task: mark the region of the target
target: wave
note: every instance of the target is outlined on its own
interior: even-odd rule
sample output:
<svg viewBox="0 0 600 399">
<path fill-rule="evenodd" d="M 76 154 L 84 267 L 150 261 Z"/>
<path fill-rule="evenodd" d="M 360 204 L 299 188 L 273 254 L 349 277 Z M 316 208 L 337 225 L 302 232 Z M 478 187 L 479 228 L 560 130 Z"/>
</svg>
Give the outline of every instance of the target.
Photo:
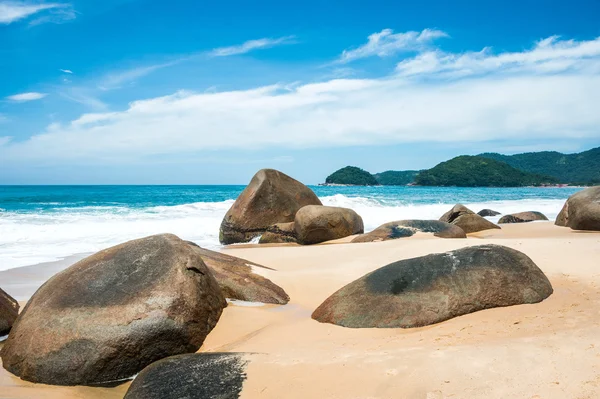
<svg viewBox="0 0 600 399">
<path fill-rule="evenodd" d="M 122 206 L 94 206 L 55 208 L 50 211 L 19 212 L 3 211 L 0 215 L 0 270 L 61 259 L 72 254 L 91 253 L 128 240 L 161 233 L 173 233 L 184 239 L 193 241 L 204 247 L 214 249 L 219 247 L 218 234 L 221 221 L 235 200 L 227 200 L 218 202 L 198 202 L 180 205 L 137 208 Z M 349 196 L 341 194 L 320 197 L 324 205 L 352 208 L 363 218 L 367 232 L 388 221 L 407 219 L 437 219 L 454 205 L 454 203 L 411 203 L 406 200 L 386 196 L 373 197 Z M 468 203 L 464 204 L 475 211 L 485 208 L 491 208 L 504 214 L 530 210 L 540 211 L 553 220 L 564 203 L 564 199 L 521 199 Z M 491 218 L 494 222 L 499 218 Z"/>
</svg>

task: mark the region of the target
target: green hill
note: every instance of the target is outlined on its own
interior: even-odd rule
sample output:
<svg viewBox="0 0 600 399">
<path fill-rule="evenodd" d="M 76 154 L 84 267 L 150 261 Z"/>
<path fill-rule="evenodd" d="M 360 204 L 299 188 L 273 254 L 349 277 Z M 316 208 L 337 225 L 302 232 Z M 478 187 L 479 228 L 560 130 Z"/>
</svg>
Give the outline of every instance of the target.
<svg viewBox="0 0 600 399">
<path fill-rule="evenodd" d="M 388 171 L 382 172 L 374 175 L 379 184 L 384 185 L 407 185 L 413 183 L 417 174 L 420 172 L 412 170 L 402 171 L 393 171 Z"/>
<path fill-rule="evenodd" d="M 512 155 L 504 155 L 496 153 L 488 153 L 480 154 L 479 156 L 504 162 L 513 167 L 526 172 L 540 174 L 555 177 L 560 183 L 581 184 L 595 184 L 600 183 L 600 147 L 583 152 L 574 154 L 565 154 L 552 151 L 538 152 L 534 152 Z"/>
<path fill-rule="evenodd" d="M 419 173 L 415 180 L 416 184 L 424 186 L 451 186 L 474 187 L 509 187 L 532 186 L 558 183 L 556 178 L 539 175 L 521 171 L 505 163 L 492 159 L 479 156 L 460 156 L 439 164 L 433 168 Z"/>
<path fill-rule="evenodd" d="M 330 175 L 326 179 L 326 184 L 337 184 L 352 185 L 367 186 L 380 185 L 372 174 L 360 168 L 352 166 L 348 166 L 338 170 Z"/>
</svg>

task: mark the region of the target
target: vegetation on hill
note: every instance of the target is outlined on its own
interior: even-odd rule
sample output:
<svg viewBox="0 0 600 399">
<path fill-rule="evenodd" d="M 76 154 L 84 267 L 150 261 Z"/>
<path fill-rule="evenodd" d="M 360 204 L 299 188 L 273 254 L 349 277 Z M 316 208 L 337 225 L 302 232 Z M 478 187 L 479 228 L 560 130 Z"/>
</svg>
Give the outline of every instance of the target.
<svg viewBox="0 0 600 399">
<path fill-rule="evenodd" d="M 360 168 L 352 166 L 348 166 L 338 170 L 330 175 L 326 179 L 326 184 L 340 184 L 351 185 L 370 186 L 379 184 L 375 178 L 372 174 Z"/>
<path fill-rule="evenodd" d="M 600 147 L 576 154 L 565 154 L 552 151 L 538 152 L 534 152 L 512 155 L 504 155 L 496 153 L 488 153 L 480 154 L 479 156 L 504 162 L 513 167 L 526 172 L 541 174 L 554 177 L 561 183 L 580 184 L 596 184 L 600 183 Z"/>
<path fill-rule="evenodd" d="M 412 170 L 402 171 L 393 171 L 388 171 L 382 172 L 374 175 L 379 184 L 384 185 L 407 185 L 413 183 L 417 174 L 420 172 Z"/>
<path fill-rule="evenodd" d="M 433 168 L 419 173 L 415 179 L 416 184 L 424 186 L 451 186 L 474 187 L 509 187 L 532 186 L 547 184 L 555 184 L 558 180 L 552 177 L 529 173 L 517 169 L 505 163 L 492 159 L 479 156 L 460 156 L 439 164 Z"/>
</svg>

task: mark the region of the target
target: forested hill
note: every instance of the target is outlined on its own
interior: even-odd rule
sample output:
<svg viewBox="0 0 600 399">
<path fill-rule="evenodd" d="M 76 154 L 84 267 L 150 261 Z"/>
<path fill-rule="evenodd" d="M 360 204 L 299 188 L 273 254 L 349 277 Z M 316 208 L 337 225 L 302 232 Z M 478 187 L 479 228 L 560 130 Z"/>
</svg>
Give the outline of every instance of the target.
<svg viewBox="0 0 600 399">
<path fill-rule="evenodd" d="M 535 186 L 558 183 L 556 178 L 525 172 L 517 169 L 505 163 L 496 160 L 478 156 L 460 156 L 439 164 L 433 168 L 419 173 L 414 180 L 417 185 L 428 186 L 449 186 L 472 187 L 508 187 Z"/>
<path fill-rule="evenodd" d="M 565 154 L 558 152 L 550 151 L 525 153 L 513 155 L 504 155 L 496 153 L 483 153 L 478 156 L 504 162 L 513 167 L 523 171 L 555 177 L 560 183 L 579 184 L 596 184 L 600 183 L 600 147 L 583 152 L 574 154 Z"/>
</svg>

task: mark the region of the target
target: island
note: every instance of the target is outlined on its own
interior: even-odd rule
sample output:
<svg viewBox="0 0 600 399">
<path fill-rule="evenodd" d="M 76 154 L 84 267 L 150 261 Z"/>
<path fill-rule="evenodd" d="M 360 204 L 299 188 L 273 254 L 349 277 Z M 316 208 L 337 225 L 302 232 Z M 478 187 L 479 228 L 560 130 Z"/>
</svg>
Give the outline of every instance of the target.
<svg viewBox="0 0 600 399">
<path fill-rule="evenodd" d="M 355 166 L 347 166 L 336 171 L 326 178 L 325 185 L 354 185 L 358 186 L 391 185 L 399 186 L 403 185 L 485 187 L 506 187 L 572 185 L 582 186 L 600 184 L 600 146 L 580 153 L 566 154 L 554 151 L 533 152 L 511 155 L 505 155 L 497 153 L 485 153 L 477 155 L 462 155 L 441 163 L 428 170 L 405 170 L 397 171 L 391 170 L 374 174 Z"/>
</svg>

